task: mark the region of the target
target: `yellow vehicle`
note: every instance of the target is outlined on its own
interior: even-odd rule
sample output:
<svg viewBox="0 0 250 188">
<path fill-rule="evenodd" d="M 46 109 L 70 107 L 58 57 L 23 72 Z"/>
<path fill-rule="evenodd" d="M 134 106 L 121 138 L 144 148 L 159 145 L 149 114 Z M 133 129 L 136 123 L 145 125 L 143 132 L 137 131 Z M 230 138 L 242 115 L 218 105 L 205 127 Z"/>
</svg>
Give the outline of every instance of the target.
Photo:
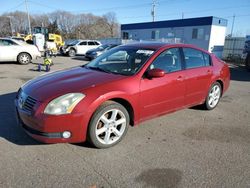
<svg viewBox="0 0 250 188">
<path fill-rule="evenodd" d="M 32 34 L 24 35 L 20 34 L 16 35 L 19 37 L 23 37 L 26 42 L 28 42 L 28 43 L 33 41 L 33 34 L 37 34 L 39 33 L 44 35 L 45 36 L 45 40 L 47 41 L 51 41 L 55 42 L 55 43 L 57 47 L 57 49 L 58 49 L 64 45 L 64 43 L 62 39 L 62 36 L 58 34 L 49 33 L 48 30 L 48 28 L 44 27 L 34 27 L 33 30 Z"/>
</svg>

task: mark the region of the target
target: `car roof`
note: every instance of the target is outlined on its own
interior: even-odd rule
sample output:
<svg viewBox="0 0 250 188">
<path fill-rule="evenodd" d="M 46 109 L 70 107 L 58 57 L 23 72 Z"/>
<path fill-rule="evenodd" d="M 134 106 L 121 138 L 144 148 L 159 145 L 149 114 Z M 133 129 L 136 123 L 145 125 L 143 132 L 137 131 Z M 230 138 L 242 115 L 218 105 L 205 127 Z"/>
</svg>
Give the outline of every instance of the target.
<svg viewBox="0 0 250 188">
<path fill-rule="evenodd" d="M 206 52 L 207 52 L 206 50 L 202 49 L 190 44 L 174 43 L 155 42 L 137 42 L 139 43 L 134 43 L 122 45 L 122 46 L 135 47 L 145 48 L 155 50 L 157 50 L 161 48 L 174 47 L 185 47 L 192 48 Z"/>
<path fill-rule="evenodd" d="M 87 40 L 77 40 L 80 42 L 85 42 L 86 41 L 87 42 L 89 41 L 92 42 L 90 41 L 99 42 L 98 40 L 91 40 L 85 39 Z"/>
</svg>

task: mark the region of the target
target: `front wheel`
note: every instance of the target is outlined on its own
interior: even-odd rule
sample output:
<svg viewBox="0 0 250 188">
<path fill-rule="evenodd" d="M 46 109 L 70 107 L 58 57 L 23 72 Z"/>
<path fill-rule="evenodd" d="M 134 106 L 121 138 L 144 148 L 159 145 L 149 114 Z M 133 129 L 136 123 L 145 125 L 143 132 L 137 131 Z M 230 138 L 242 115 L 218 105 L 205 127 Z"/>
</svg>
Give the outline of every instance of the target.
<svg viewBox="0 0 250 188">
<path fill-rule="evenodd" d="M 70 50 L 69 48 L 68 56 L 70 57 L 74 57 L 76 54 L 76 50 L 72 48 Z"/>
<path fill-rule="evenodd" d="M 129 125 L 129 115 L 127 111 L 123 106 L 118 103 L 112 101 L 108 101 L 101 105 L 94 114 L 90 122 L 88 132 L 88 138 L 89 140 L 95 147 L 100 148 L 108 148 L 115 145 L 122 140 L 126 133 Z"/>
<path fill-rule="evenodd" d="M 221 97 L 222 92 L 221 85 L 217 82 L 215 82 L 211 87 L 208 93 L 206 100 L 204 104 L 204 106 L 207 110 L 211 110 L 215 108 L 219 102 L 219 101 Z"/>
</svg>

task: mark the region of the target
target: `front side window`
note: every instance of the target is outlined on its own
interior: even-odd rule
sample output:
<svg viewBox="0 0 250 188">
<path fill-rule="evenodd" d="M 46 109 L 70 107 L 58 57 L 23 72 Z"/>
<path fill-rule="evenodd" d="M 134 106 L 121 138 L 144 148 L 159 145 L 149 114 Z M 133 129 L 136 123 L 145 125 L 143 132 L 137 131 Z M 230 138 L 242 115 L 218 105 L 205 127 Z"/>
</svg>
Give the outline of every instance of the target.
<svg viewBox="0 0 250 188">
<path fill-rule="evenodd" d="M 78 45 L 87 45 L 87 42 L 85 40 L 84 42 L 82 42 Z"/>
<path fill-rule="evenodd" d="M 148 59 L 154 52 L 154 50 L 135 47 L 118 47 L 120 48 L 116 48 L 112 49 L 101 55 L 84 67 L 92 69 L 109 73 L 125 75 L 133 75 L 138 72 Z"/>
<path fill-rule="evenodd" d="M 189 48 L 183 48 L 184 56 L 186 65 L 186 69 L 197 68 L 197 67 L 201 67 L 205 66 L 205 60 L 204 62 L 203 52 L 195 49 Z"/>
<path fill-rule="evenodd" d="M 181 62 L 181 58 L 179 48 L 173 48 L 169 49 L 160 54 L 153 62 L 150 66 L 150 69 L 152 69 L 156 68 L 164 70 L 166 73 L 179 71 L 180 70 L 182 69 Z"/>
</svg>

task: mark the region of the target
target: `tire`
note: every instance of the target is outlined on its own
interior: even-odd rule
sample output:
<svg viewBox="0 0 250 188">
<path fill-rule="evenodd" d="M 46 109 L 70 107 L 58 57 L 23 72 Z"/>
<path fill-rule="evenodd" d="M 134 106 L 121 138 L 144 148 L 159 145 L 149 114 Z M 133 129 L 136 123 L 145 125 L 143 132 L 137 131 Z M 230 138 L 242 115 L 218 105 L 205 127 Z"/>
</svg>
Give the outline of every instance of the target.
<svg viewBox="0 0 250 188">
<path fill-rule="evenodd" d="M 30 63 L 31 61 L 31 57 L 28 53 L 22 52 L 24 53 L 20 53 L 17 58 L 18 63 L 22 65 L 25 65 Z"/>
<path fill-rule="evenodd" d="M 214 109 L 218 104 L 220 100 L 222 93 L 222 91 L 220 83 L 216 82 L 210 87 L 210 88 L 204 104 L 205 109 L 210 110 Z"/>
<path fill-rule="evenodd" d="M 68 55 L 70 57 L 74 57 L 76 54 L 76 50 L 72 48 L 70 50 L 69 48 Z"/>
<path fill-rule="evenodd" d="M 120 142 L 127 132 L 130 120 L 129 115 L 125 107 L 118 103 L 111 101 L 107 101 L 98 108 L 92 117 L 88 128 L 88 141 L 94 146 L 101 149 L 108 148 L 113 146 Z"/>
</svg>

